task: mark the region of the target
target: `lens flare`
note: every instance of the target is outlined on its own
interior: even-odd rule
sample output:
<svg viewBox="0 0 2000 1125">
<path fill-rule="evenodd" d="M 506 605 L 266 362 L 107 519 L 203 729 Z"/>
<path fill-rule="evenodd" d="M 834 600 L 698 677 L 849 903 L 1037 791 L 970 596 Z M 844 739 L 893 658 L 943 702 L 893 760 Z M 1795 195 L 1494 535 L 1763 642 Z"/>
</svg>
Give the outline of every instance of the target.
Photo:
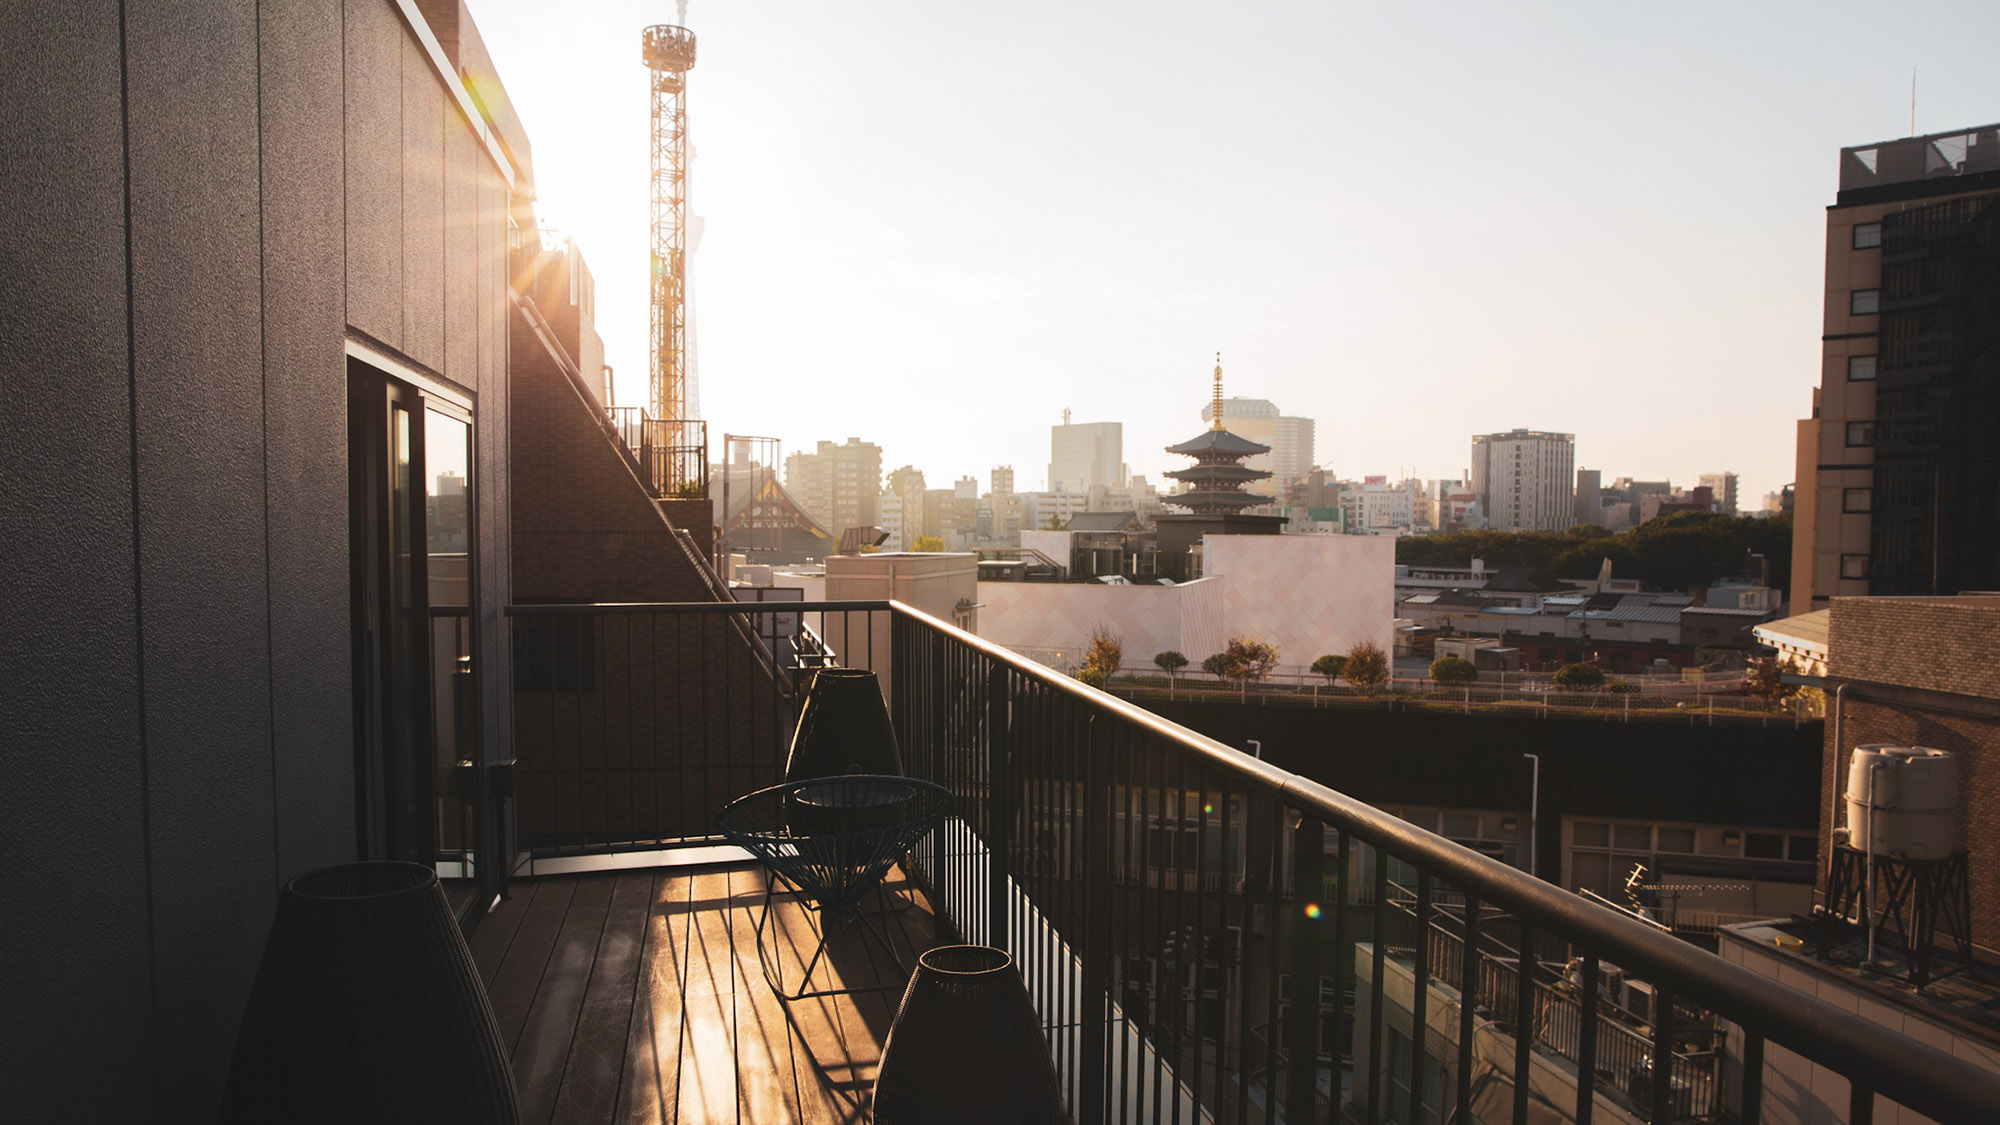
<svg viewBox="0 0 2000 1125">
<path fill-rule="evenodd" d="M 1324 912 L 1320 904 L 1309 902 L 1304 905 L 1303 910 L 1304 916 L 1310 920 L 1316 921 L 1321 919 Z"/>
</svg>

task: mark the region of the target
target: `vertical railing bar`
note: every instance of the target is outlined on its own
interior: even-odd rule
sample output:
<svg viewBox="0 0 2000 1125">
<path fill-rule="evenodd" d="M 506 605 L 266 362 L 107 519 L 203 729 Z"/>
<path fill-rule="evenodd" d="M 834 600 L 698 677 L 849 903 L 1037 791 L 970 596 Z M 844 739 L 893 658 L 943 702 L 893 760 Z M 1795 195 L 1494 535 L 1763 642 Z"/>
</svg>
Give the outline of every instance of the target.
<svg viewBox="0 0 2000 1125">
<path fill-rule="evenodd" d="M 1146 842 L 1148 857 L 1154 861 L 1152 869 L 1161 872 L 1157 886 L 1148 888 L 1142 879 L 1141 892 L 1144 896 L 1150 891 L 1151 906 L 1147 914 L 1142 914 L 1142 934 L 1157 934 L 1164 923 L 1167 903 L 1166 874 L 1172 859 L 1171 855 L 1153 855 L 1156 845 L 1164 844 L 1168 838 L 1165 826 L 1168 794 L 1165 756 L 1156 738 L 1149 735 L 1140 739 L 1144 752 L 1145 800 L 1150 804 L 1157 794 L 1157 832 L 1148 832 Z M 1164 968 L 1165 957 L 1155 961 L 1155 994 L 1148 1007 L 1145 1042 L 1149 1044 L 1152 1057 L 1152 1120 L 1156 1125 L 1160 1122 L 1164 1059 L 1162 1042 L 1169 1021 L 1162 1014 L 1167 987 L 1158 980 L 1160 968 Z"/>
<path fill-rule="evenodd" d="M 1577 1068 L 1578 1086 L 1575 1119 L 1576 1125 L 1591 1125 L 1594 1114 L 1597 1051 L 1599 1028 L 1599 1011 L 1600 960 L 1597 953 L 1585 953 L 1581 968 L 1583 975 L 1580 992 Z"/>
<path fill-rule="evenodd" d="M 1761 1118 L 1761 1106 L 1763 1089 L 1765 1040 L 1763 1035 L 1745 1028 L 1743 1052 L 1743 1088 L 1739 1113 L 1739 1125 L 1759 1125 Z"/>
<path fill-rule="evenodd" d="M 1328 1046 L 1337 1084 L 1343 1058 L 1352 1052 L 1351 1032 L 1346 997 L 1350 984 L 1352 955 L 1349 910 L 1350 890 L 1349 886 L 1352 839 L 1351 834 L 1343 827 L 1337 830 L 1335 885 L 1333 955 L 1333 983 L 1336 1009 L 1333 1027 L 1333 1042 Z M 1336 1087 L 1334 1093 L 1337 1104 L 1340 1092 Z"/>
<path fill-rule="evenodd" d="M 675 733 L 674 744 L 675 775 L 678 779 L 676 830 L 684 834 L 690 819 L 688 809 L 689 792 L 692 788 L 690 773 L 704 768 L 704 764 L 688 753 L 688 693 L 685 689 L 688 668 L 686 630 L 690 614 L 674 614 L 674 651 L 673 675 L 677 689 L 674 696 Z"/>
<path fill-rule="evenodd" d="M 634 615 L 624 618 L 626 682 L 625 704 L 627 759 L 625 790 L 627 801 L 627 816 L 628 832 L 635 838 L 639 837 L 640 819 L 637 812 L 635 714 L 637 710 L 635 697 L 636 679 L 634 635 Z"/>
<path fill-rule="evenodd" d="M 1531 1049 L 1535 1036 L 1535 960 L 1533 952 L 1536 935 L 1529 919 L 1519 918 L 1520 940 L 1516 968 L 1515 1069 L 1513 1079 L 1513 1119 L 1516 1125 L 1527 1125 Z"/>
<path fill-rule="evenodd" d="M 1083 972 L 1079 995 L 1080 1002 L 1078 1043 L 1080 1089 L 1078 1121 L 1106 1120 L 1109 1094 L 1104 1073 L 1108 1003 L 1106 885 L 1108 881 L 1110 810 L 1106 771 L 1100 750 L 1107 741 L 1091 716 L 1086 727 L 1083 757 L 1086 804 L 1082 821 L 1085 830 Z"/>
<path fill-rule="evenodd" d="M 666 822 L 660 796 L 660 781 L 661 773 L 660 750 L 659 703 L 662 676 L 659 661 L 659 633 L 662 617 L 654 614 L 647 619 L 649 650 L 647 665 L 648 669 L 650 716 L 647 725 L 648 769 L 652 786 L 651 815 L 656 835 L 665 836 Z"/>
<path fill-rule="evenodd" d="M 584 699 L 582 670 L 584 661 L 589 657 L 584 641 L 583 628 L 586 618 L 580 613 L 573 613 L 574 642 L 573 649 L 578 666 L 572 711 L 576 745 L 577 816 L 576 821 L 578 852 L 591 851 L 583 807 L 585 802 L 584 779 L 588 772 L 585 763 Z"/>
<path fill-rule="evenodd" d="M 1247 784 L 1244 789 L 1244 821 L 1241 832 L 1244 842 L 1241 849 L 1246 878 L 1241 892 L 1235 896 L 1239 907 L 1239 936 L 1237 944 L 1238 994 L 1238 1033 L 1236 1043 L 1236 1086 L 1237 1098 L 1235 1122 L 1249 1121 L 1248 1091 L 1250 1079 L 1249 1047 L 1251 1023 L 1249 947 L 1254 930 L 1253 906 L 1249 888 L 1251 819 L 1254 796 Z M 1224 822 L 1224 849 L 1226 854 L 1233 802 L 1225 784 Z"/>
<path fill-rule="evenodd" d="M 1170 749 L 1161 743 L 1163 781 L 1167 754 L 1172 754 L 1173 782 L 1167 793 L 1172 795 L 1174 820 L 1169 859 L 1174 873 L 1172 885 L 1176 957 L 1173 986 L 1172 1017 L 1167 1024 L 1172 1053 L 1167 1058 L 1167 1072 L 1172 1092 L 1170 1118 L 1172 1125 L 1181 1125 L 1180 1077 L 1188 1007 L 1185 982 L 1191 968 L 1198 988 L 1202 958 L 1200 948 L 1204 934 L 1199 925 L 1191 930 L 1186 923 L 1187 893 L 1185 883 L 1188 873 L 1182 858 L 1182 842 L 1185 829 L 1187 768 L 1184 754 L 1178 748 Z"/>
<path fill-rule="evenodd" d="M 1669 984 L 1656 981 L 1654 1032 L 1652 1046 L 1652 1069 L 1649 1100 L 1652 1110 L 1650 1121 L 1667 1122 L 1672 1116 L 1672 1085 L 1674 1054 L 1675 998 Z"/>
<path fill-rule="evenodd" d="M 1460 1006 L 1457 1051 L 1456 1096 L 1456 1121 L 1467 1122 L 1472 1120 L 1471 1102 L 1473 1053 L 1473 1039 L 1476 1029 L 1478 1001 L 1479 937 L 1482 904 L 1471 892 L 1467 891 L 1464 896 L 1464 912 L 1460 972 Z"/>
<path fill-rule="evenodd" d="M 1413 937 L 1413 978 L 1411 1066 L 1409 1076 L 1411 1107 L 1409 1117 L 1413 1124 L 1424 1120 L 1423 1104 L 1422 1062 L 1428 1054 L 1428 990 L 1430 970 L 1430 915 L 1434 888 L 1432 874 L 1420 869 L 1418 874 Z"/>
<path fill-rule="evenodd" d="M 1850 1100 L 1847 1125 L 1872 1125 L 1874 1110 L 1875 1095 L 1873 1089 L 1856 1078 L 1850 1078 Z M 1665 1120 L 1657 1116 L 1652 1120 L 1659 1121 Z"/>
<path fill-rule="evenodd" d="M 1118 762 L 1122 766 L 1125 818 L 1123 880 L 1118 896 L 1123 909 L 1118 911 L 1119 933 L 1114 945 L 1119 967 L 1120 1001 L 1124 1001 L 1129 993 L 1133 915 L 1144 910 L 1143 879 L 1134 880 L 1135 865 L 1142 862 L 1143 793 L 1136 775 L 1139 765 L 1129 729 L 1120 724 L 1114 727 L 1114 743 L 1118 748 Z M 1122 1026 L 1117 1028 L 1118 1072 L 1118 1113 L 1121 1119 L 1129 1119 L 1131 1112 L 1132 1039 L 1135 1029 L 1143 1027 L 1141 1017 L 1129 1009 L 1123 1010 Z"/>
<path fill-rule="evenodd" d="M 1303 815 L 1293 838 L 1293 908 L 1290 919 L 1293 931 L 1291 1012 L 1286 1037 L 1290 1044 L 1287 1101 L 1287 1120 L 1317 1121 L 1317 1101 L 1319 1004 L 1323 945 L 1318 923 L 1324 912 L 1322 907 L 1316 915 L 1313 909 L 1322 893 L 1325 844 L 1325 823 L 1313 815 Z"/>
<path fill-rule="evenodd" d="M 1278 1104 L 1276 1071 L 1280 1041 L 1278 1009 L 1283 999 L 1280 983 L 1278 948 L 1280 943 L 1283 893 L 1283 852 L 1286 812 L 1282 797 L 1273 794 L 1269 831 L 1270 859 L 1266 907 L 1270 930 L 1270 955 L 1267 976 L 1266 1008 L 1264 1023 L 1266 1041 L 1264 1079 L 1266 1125 L 1276 1125 Z"/>
<path fill-rule="evenodd" d="M 1373 940 L 1371 954 L 1371 973 L 1370 1038 L 1368 1088 L 1368 1121 L 1384 1120 L 1382 1098 L 1382 1080 L 1386 1067 L 1384 1055 L 1384 1018 L 1386 957 L 1388 917 L 1389 855 L 1378 845 L 1371 845 L 1374 862 Z"/>
<path fill-rule="evenodd" d="M 1208 956 L 1211 931 L 1208 927 L 1208 764 L 1197 762 L 1194 772 L 1194 930 L 1194 1044 L 1193 1080 L 1190 1084 L 1190 1113 L 1196 1122 L 1202 1119 L 1202 1036 L 1208 1017 Z M 1222 976 L 1222 942 L 1216 934 L 1216 968 Z M 1173 1125 L 1180 1125 L 1180 1101 L 1176 1099 Z M 1186 755 L 1182 755 L 1182 769 L 1186 769 Z M 1219 1048 L 1215 1055 L 1219 1060 L 1222 1053 Z"/>
</svg>

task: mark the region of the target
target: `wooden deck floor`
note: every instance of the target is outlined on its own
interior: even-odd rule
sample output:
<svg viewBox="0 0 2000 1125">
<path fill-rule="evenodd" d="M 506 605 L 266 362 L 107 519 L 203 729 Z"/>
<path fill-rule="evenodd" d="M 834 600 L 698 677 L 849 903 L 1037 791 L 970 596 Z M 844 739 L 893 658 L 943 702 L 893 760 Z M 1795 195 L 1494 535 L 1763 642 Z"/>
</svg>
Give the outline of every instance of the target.
<svg viewBox="0 0 2000 1125">
<path fill-rule="evenodd" d="M 514 883 L 510 898 L 481 922 L 470 943 L 512 1057 L 525 1122 L 695 1123 L 864 1122 L 880 1052 L 904 979 L 872 941 L 850 927 L 830 943 L 831 967 L 817 970 L 814 987 L 893 984 L 893 991 L 783 1003 L 768 986 L 760 968 L 754 927 L 765 895 L 763 869 L 747 865 L 724 869 L 670 869 L 545 878 Z M 815 918 L 781 894 L 766 932 L 766 945 L 781 957 L 792 986 L 816 943 Z M 889 916 L 919 951 L 933 944 L 930 915 L 920 894 L 910 893 L 914 906 Z M 907 890 L 901 872 L 891 871 L 890 890 Z"/>
</svg>

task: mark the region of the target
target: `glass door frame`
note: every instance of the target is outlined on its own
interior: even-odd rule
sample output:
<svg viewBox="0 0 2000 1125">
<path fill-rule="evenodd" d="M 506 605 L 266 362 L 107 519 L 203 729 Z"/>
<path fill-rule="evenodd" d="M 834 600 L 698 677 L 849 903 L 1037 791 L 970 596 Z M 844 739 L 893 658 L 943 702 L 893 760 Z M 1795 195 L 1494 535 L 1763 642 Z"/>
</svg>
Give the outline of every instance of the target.
<svg viewBox="0 0 2000 1125">
<path fill-rule="evenodd" d="M 350 577 L 354 638 L 357 856 L 366 859 L 411 859 L 437 868 L 440 859 L 439 801 L 457 799 L 471 816 L 460 844 L 473 855 L 474 894 L 454 904 L 461 925 L 470 930 L 503 889 L 507 865 L 502 846 L 508 835 L 493 776 L 497 763 L 486 730 L 483 681 L 490 673 L 482 652 L 480 527 L 478 427 L 475 397 L 367 341 L 346 340 L 349 427 L 365 424 L 376 432 L 348 434 L 350 493 Z M 458 755 L 471 768 L 439 769 L 437 708 L 454 706 L 451 700 L 437 698 L 427 508 L 430 483 L 426 436 L 433 413 L 467 427 L 465 652 L 471 657 L 470 702 L 454 719 Z M 400 608 L 412 622 L 405 667 L 379 668 L 380 675 L 400 682 L 366 683 L 371 661 L 396 647 L 364 634 L 371 596 L 385 593 L 367 588 L 371 575 L 394 575 L 398 566 L 407 565 L 408 599 Z M 415 814 L 398 832 L 394 770 L 377 724 L 397 724 L 408 741 L 409 770 Z M 393 483 L 378 474 L 394 472 L 395 416 L 406 410 L 410 442 L 407 512 L 394 512 Z M 402 533 L 413 548 L 405 565 L 394 557 L 393 543 L 371 541 L 362 521 L 384 515 L 366 510 L 371 501 L 389 505 L 388 524 L 403 516 Z M 360 460 L 381 456 L 373 477 Z M 456 730 L 458 717 L 468 717 L 470 730 Z M 375 498 L 362 495 L 372 485 L 380 490 Z M 384 607 L 371 605 L 379 623 Z"/>
</svg>

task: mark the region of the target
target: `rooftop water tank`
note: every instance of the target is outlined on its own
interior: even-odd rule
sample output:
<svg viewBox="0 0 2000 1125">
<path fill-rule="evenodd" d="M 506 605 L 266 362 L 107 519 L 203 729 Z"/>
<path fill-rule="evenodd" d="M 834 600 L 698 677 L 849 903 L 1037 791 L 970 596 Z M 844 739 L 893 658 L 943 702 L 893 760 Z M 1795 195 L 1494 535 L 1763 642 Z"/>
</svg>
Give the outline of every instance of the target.
<svg viewBox="0 0 2000 1125">
<path fill-rule="evenodd" d="M 1936 749 L 1875 744 L 1856 747 L 1851 760 L 1845 795 L 1850 845 L 1858 850 L 1922 860 L 1946 858 L 1955 847 L 1958 806 L 1958 766 L 1952 754 Z"/>
</svg>

